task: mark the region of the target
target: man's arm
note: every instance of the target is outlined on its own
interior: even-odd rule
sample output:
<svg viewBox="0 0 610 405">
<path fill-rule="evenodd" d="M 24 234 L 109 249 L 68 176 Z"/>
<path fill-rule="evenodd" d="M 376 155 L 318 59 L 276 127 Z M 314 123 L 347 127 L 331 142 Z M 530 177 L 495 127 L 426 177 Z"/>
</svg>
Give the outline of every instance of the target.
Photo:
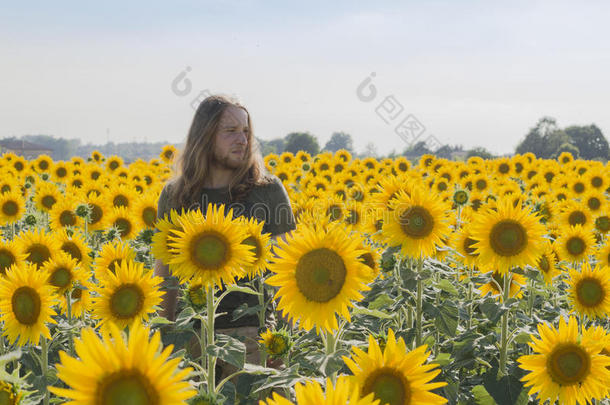
<svg viewBox="0 0 610 405">
<path fill-rule="evenodd" d="M 173 284 L 169 272 L 169 265 L 164 265 L 161 260 L 157 259 L 155 263 L 154 274 L 156 276 L 162 277 L 164 280 L 164 287 L 165 293 L 162 298 L 160 315 L 171 321 L 175 321 L 178 289 Z M 168 285 L 168 283 L 172 283 L 172 285 Z"/>
</svg>

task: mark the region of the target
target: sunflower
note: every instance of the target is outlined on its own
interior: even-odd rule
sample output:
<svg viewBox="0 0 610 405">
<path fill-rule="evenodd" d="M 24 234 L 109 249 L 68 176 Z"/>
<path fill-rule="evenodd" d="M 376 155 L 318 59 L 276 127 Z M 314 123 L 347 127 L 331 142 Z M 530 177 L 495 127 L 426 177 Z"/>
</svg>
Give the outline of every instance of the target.
<svg viewBox="0 0 610 405">
<path fill-rule="evenodd" d="M 569 201 L 564 203 L 559 216 L 559 222 L 560 226 L 568 227 L 569 226 L 582 225 L 583 227 L 590 228 L 592 227 L 593 223 L 591 211 L 586 205 L 573 201 Z"/>
<path fill-rule="evenodd" d="M 381 268 L 380 264 L 381 260 L 381 254 L 378 248 L 375 247 L 370 243 L 363 239 L 361 247 L 365 252 L 358 256 L 358 260 L 367 267 L 370 272 L 370 279 L 373 280 L 380 274 Z"/>
<path fill-rule="evenodd" d="M 58 202 L 63 197 L 61 193 L 55 184 L 47 182 L 42 182 L 37 184 L 36 191 L 34 195 L 34 201 L 36 205 L 36 208 L 44 212 L 49 212 L 53 208 L 54 204 Z"/>
<path fill-rule="evenodd" d="M 416 258 L 429 257 L 435 253 L 436 245 L 441 245 L 441 239 L 449 233 L 448 218 L 448 207 L 443 203 L 438 201 L 436 196 L 420 187 L 414 187 L 408 196 L 405 192 L 399 192 L 398 196 L 390 203 L 391 214 L 387 216 L 387 221 L 384 220 L 382 228 L 382 236 L 390 246 L 401 246 L 401 251 L 403 255 Z"/>
<path fill-rule="evenodd" d="M 60 249 L 60 243 L 54 236 L 41 229 L 22 232 L 16 240 L 16 245 L 19 250 L 26 254 L 26 260 L 40 268 L 44 262 L 53 258 Z"/>
<path fill-rule="evenodd" d="M 91 292 L 93 288 L 93 284 L 86 280 L 75 280 L 79 282 L 74 284 L 70 293 L 71 305 L 71 313 L 72 317 L 82 318 L 86 312 L 90 311 L 91 303 Z M 60 309 L 62 314 L 67 314 L 67 304 L 65 294 L 58 297 L 60 302 Z"/>
<path fill-rule="evenodd" d="M 177 150 L 175 146 L 173 145 L 165 145 L 162 149 L 162 150 L 159 156 L 164 162 L 168 164 L 172 163 L 175 158 L 177 154 Z"/>
<path fill-rule="evenodd" d="M 495 204 L 496 210 L 490 209 L 476 215 L 471 226 L 472 239 L 476 241 L 472 246 L 479 255 L 478 261 L 488 267 L 494 268 L 501 273 L 505 273 L 515 266 L 534 265 L 542 253 L 545 230 L 544 225 L 539 222 L 539 217 L 528 208 L 524 208 L 519 203 L 516 207 L 509 199 L 502 199 Z"/>
<path fill-rule="evenodd" d="M 330 378 L 326 378 L 326 384 L 324 390 L 321 384 L 316 381 L 307 381 L 304 385 L 300 382 L 295 385 L 296 405 L 379 405 L 379 401 L 375 400 L 372 393 L 363 398 L 360 398 L 357 387 L 352 386 L 348 377 L 344 376 L 340 376 L 337 380 L 336 384 L 333 384 Z M 272 398 L 267 398 L 265 402 L 262 401 L 258 404 L 267 405 L 295 405 L 291 402 L 275 393 L 274 392 Z"/>
<path fill-rule="evenodd" d="M 458 232 L 454 232 L 451 237 L 451 245 L 455 250 L 459 256 L 458 260 L 462 262 L 464 266 L 472 268 L 476 265 L 476 261 L 478 257 L 478 254 L 473 246 L 477 242 L 471 238 L 470 227 L 465 224 L 465 226 L 461 227 Z"/>
<path fill-rule="evenodd" d="M 188 368 L 179 370 L 180 357 L 169 359 L 174 345 L 162 348 L 160 333 L 158 331 L 149 339 L 150 330 L 136 322 L 130 329 L 129 336 L 126 340 L 120 329 L 113 325 L 109 326 L 109 333 L 104 333 L 100 339 L 91 328 L 82 330 L 81 336 L 75 341 L 75 349 L 78 357 L 71 357 L 64 351 L 60 351 L 60 362 L 57 366 L 57 375 L 69 388 L 48 387 L 50 391 L 59 396 L 71 399 L 71 404 L 100 404 L 117 405 L 121 404 L 142 405 L 180 405 L 196 394 L 189 382 L 185 380 L 192 370 Z"/>
<path fill-rule="evenodd" d="M 572 310 L 582 315 L 583 314 L 593 318 L 606 318 L 610 312 L 610 269 L 598 266 L 592 268 L 588 262 L 584 262 L 580 271 L 573 269 L 569 271 L 570 279 L 568 293 L 569 291 L 568 300 L 572 306 Z"/>
<path fill-rule="evenodd" d="M 241 243 L 248 237 L 245 231 L 240 225 L 240 221 L 232 219 L 232 208 L 225 217 L 224 205 L 218 206 L 210 203 L 207 207 L 205 218 L 198 210 L 195 215 L 178 217 L 182 230 L 173 230 L 172 235 L 168 235 L 170 249 L 170 253 L 174 253 L 169 263 L 171 272 L 180 278 L 181 282 L 192 281 L 201 283 L 207 287 L 213 285 L 221 286 L 221 283 L 232 284 L 235 278 L 243 275 L 243 268 L 251 266 L 254 260 L 254 253 L 249 245 Z"/>
<path fill-rule="evenodd" d="M 106 161 L 106 166 L 109 171 L 112 172 L 116 171 L 118 169 L 123 166 L 123 159 L 117 156 L 110 156 Z"/>
<path fill-rule="evenodd" d="M 20 191 L 14 190 L 0 194 L 0 224 L 3 225 L 14 223 L 20 220 L 25 211 L 25 200 Z"/>
<path fill-rule="evenodd" d="M 500 272 L 493 272 L 491 277 L 492 279 L 487 283 L 479 285 L 478 288 L 482 297 L 484 297 L 489 294 L 499 300 L 502 298 L 502 289 L 504 285 L 504 279 L 509 273 L 503 276 Z M 512 275 L 509 290 L 509 297 L 518 299 L 523 297 L 523 293 L 521 289 L 527 282 L 525 277 L 516 273 L 512 273 Z"/>
<path fill-rule="evenodd" d="M 258 342 L 262 345 L 265 351 L 270 357 L 274 357 L 278 358 L 283 356 L 287 354 L 290 350 L 292 346 L 292 340 L 290 336 L 286 330 L 282 329 L 283 330 L 273 331 L 268 329 L 261 334 Z"/>
<path fill-rule="evenodd" d="M 142 263 L 130 261 L 123 261 L 116 268 L 115 274 L 108 273 L 106 278 L 102 281 L 101 285 L 94 288 L 100 297 L 94 298 L 93 309 L 93 316 L 100 320 L 99 325 L 106 326 L 112 322 L 122 329 L 136 321 L 147 321 L 149 315 L 155 311 L 154 306 L 160 304 L 163 293 L 159 289 L 162 278 L 153 276 L 151 272 L 146 272 Z"/>
<path fill-rule="evenodd" d="M 595 228 L 595 229 L 599 234 L 603 235 L 609 232 L 610 232 L 610 217 L 605 213 L 596 217 L 594 222 Z"/>
<path fill-rule="evenodd" d="M 396 339 L 393 330 L 389 329 L 386 343 L 383 353 L 375 338 L 369 334 L 367 353 L 357 347 L 353 347 L 351 358 L 343 356 L 344 361 L 353 374 L 352 380 L 359 389 L 361 397 L 365 397 L 371 393 L 382 403 L 392 405 L 423 404 L 445 404 L 447 400 L 429 391 L 445 386 L 445 382 L 430 383 L 441 371 L 436 364 L 425 364 L 426 360 L 430 354 L 427 350 L 427 346 L 423 345 L 411 351 L 407 351 L 406 345 L 402 338 Z"/>
<path fill-rule="evenodd" d="M 123 262 L 130 262 L 135 260 L 136 256 L 136 251 L 126 242 L 114 241 L 112 242 L 108 242 L 102 245 L 99 255 L 95 260 L 94 267 L 95 277 L 100 280 L 106 280 L 109 273 L 116 274 L 117 267 L 120 267 Z"/>
<path fill-rule="evenodd" d="M 86 202 L 90 209 L 90 214 L 88 220 L 87 226 L 89 230 L 101 230 L 107 228 L 111 205 L 104 195 L 98 195 L 92 192 L 88 192 L 86 199 Z"/>
<path fill-rule="evenodd" d="M 565 228 L 564 229 L 556 242 L 561 259 L 570 262 L 578 262 L 586 259 L 588 255 L 592 253 L 595 242 L 595 239 L 593 233 L 579 225 Z"/>
<path fill-rule="evenodd" d="M 82 219 L 76 215 L 75 208 L 76 210 L 77 201 L 73 196 L 68 196 L 57 201 L 49 212 L 49 224 L 52 230 L 58 231 L 68 227 L 79 227 L 82 223 Z"/>
<path fill-rule="evenodd" d="M 136 220 L 136 227 L 139 229 L 154 229 L 157 216 L 157 206 L 158 194 L 150 192 L 142 195 L 134 202 L 133 210 Z"/>
<path fill-rule="evenodd" d="M 39 271 L 33 265 L 23 262 L 8 269 L 4 278 L 0 279 L 0 319 L 3 323 L 3 335 L 8 337 L 11 344 L 16 343 L 20 346 L 30 343 L 37 345 L 42 334 L 45 338 L 51 339 L 47 323 L 56 323 L 52 317 L 56 313 L 52 308 L 54 301 L 50 286 L 46 284 L 47 274 Z"/>
<path fill-rule="evenodd" d="M 528 343 L 536 354 L 522 356 L 518 359 L 521 368 L 530 372 L 521 379 L 526 387 L 531 387 L 528 394 L 537 394 L 540 403 L 547 401 L 554 404 L 556 400 L 563 404 L 581 404 L 590 403 L 592 398 L 601 399 L 606 396 L 610 382 L 610 357 L 599 353 L 603 348 L 604 340 L 595 339 L 593 328 L 583 329 L 582 336 L 579 336 L 576 317 L 570 317 L 567 324 L 564 319 L 560 317 L 558 330 L 547 324 L 538 324 L 538 333 L 540 338 L 531 336 L 532 342 Z"/>
<path fill-rule="evenodd" d="M 51 169 L 53 161 L 52 158 L 45 154 L 41 154 L 43 155 L 40 155 L 33 161 L 35 169 L 38 173 L 48 172 Z"/>
<path fill-rule="evenodd" d="M 116 228 L 122 240 L 130 239 L 134 238 L 140 231 L 137 227 L 135 222 L 133 218 L 132 211 L 126 208 L 121 206 L 112 208 L 108 216 L 108 222 L 111 226 Z"/>
<path fill-rule="evenodd" d="M 103 161 L 104 159 L 104 157 L 102 153 L 96 149 L 92 151 L 90 157 L 93 162 L 99 163 Z"/>
<path fill-rule="evenodd" d="M 247 234 L 242 243 L 243 244 L 250 246 L 254 254 L 254 262 L 245 268 L 246 272 L 249 277 L 254 277 L 264 271 L 267 265 L 267 262 L 271 256 L 270 234 L 266 233 L 261 233 L 265 222 L 259 221 L 254 217 L 247 219 L 245 217 L 241 217 Z"/>
<path fill-rule="evenodd" d="M 78 265 L 83 269 L 88 270 L 91 261 L 90 250 L 85 239 L 84 235 L 78 232 L 68 232 L 64 229 L 59 232 L 55 233 L 55 235 L 61 244 L 60 249 L 71 257 L 76 260 Z"/>
<path fill-rule="evenodd" d="M 4 276 L 9 268 L 16 263 L 20 263 L 26 260 L 27 255 L 22 252 L 19 245 L 15 243 L 15 241 L 11 240 L 9 241 L 5 240 L 0 242 L 0 274 Z"/>
<path fill-rule="evenodd" d="M 606 245 L 599 247 L 596 254 L 596 259 L 597 259 L 600 266 L 606 267 L 610 267 L 610 241 L 606 241 Z"/>
<path fill-rule="evenodd" d="M 367 283 L 371 280 L 371 271 L 357 259 L 360 255 L 367 252 L 360 249 L 362 242 L 353 235 L 348 237 L 341 225 L 330 225 L 328 230 L 306 226 L 297 229 L 287 241 L 279 241 L 278 258 L 270 265 L 270 269 L 274 274 L 266 281 L 269 285 L 280 287 L 275 296 L 280 299 L 278 309 L 291 318 L 300 320 L 299 327 L 308 331 L 315 325 L 317 333 L 322 330 L 332 331 L 338 328 L 335 314 L 338 313 L 349 321 L 350 317 L 348 307 L 352 306 L 351 301 L 363 299 L 360 291 L 368 289 Z"/>
<path fill-rule="evenodd" d="M 113 207 L 120 207 L 131 208 L 132 205 L 138 194 L 130 187 L 124 184 L 118 184 L 110 187 L 105 193 L 107 198 L 111 203 Z"/>
<path fill-rule="evenodd" d="M 543 252 L 539 258 L 538 258 L 536 267 L 540 272 L 543 276 L 544 280 L 547 285 L 551 285 L 553 279 L 561 274 L 561 271 L 557 267 L 557 261 L 553 249 L 553 245 L 548 241 L 544 243 L 544 248 Z"/>
<path fill-rule="evenodd" d="M 85 271 L 78 266 L 78 262 L 67 254 L 63 252 L 59 252 L 54 259 L 47 261 L 40 270 L 47 274 L 47 283 L 53 287 L 53 292 L 59 295 L 63 295 L 67 291 L 71 289 L 72 285 L 75 280 L 86 280 L 87 278 Z"/>
</svg>

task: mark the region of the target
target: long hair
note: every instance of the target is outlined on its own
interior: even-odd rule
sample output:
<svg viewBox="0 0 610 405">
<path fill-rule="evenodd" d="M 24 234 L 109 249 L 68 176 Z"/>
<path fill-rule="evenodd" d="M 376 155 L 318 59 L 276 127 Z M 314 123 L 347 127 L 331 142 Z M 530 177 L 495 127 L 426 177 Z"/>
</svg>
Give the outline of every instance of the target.
<svg viewBox="0 0 610 405">
<path fill-rule="evenodd" d="M 230 202 L 243 200 L 254 186 L 271 182 L 271 178 L 267 173 L 258 145 L 255 138 L 250 115 L 247 109 L 237 101 L 222 95 L 211 95 L 201 102 L 195 114 L 187 136 L 186 142 L 176 162 L 177 170 L 176 176 L 171 180 L 172 188 L 171 197 L 174 203 L 181 207 L 188 209 L 199 202 L 204 181 L 210 175 L 212 159 L 215 147 L 215 140 L 222 114 L 230 106 L 241 108 L 248 114 L 248 135 L 246 155 L 242 166 L 236 170 L 235 174 L 229 184 L 229 194 Z"/>
</svg>

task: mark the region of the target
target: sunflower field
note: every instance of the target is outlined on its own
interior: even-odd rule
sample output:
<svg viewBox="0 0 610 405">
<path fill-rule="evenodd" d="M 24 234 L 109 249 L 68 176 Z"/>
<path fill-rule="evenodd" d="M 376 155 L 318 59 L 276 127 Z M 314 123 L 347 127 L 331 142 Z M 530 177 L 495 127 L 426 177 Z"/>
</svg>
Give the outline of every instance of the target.
<svg viewBox="0 0 610 405">
<path fill-rule="evenodd" d="M 173 211 L 166 217 L 157 219 L 157 203 L 165 182 L 173 177 L 175 148 L 167 145 L 157 159 L 126 164 L 117 156 L 105 157 L 96 151 L 86 160 L 55 161 L 44 155 L 30 161 L 11 153 L 0 156 L 0 274 L 0 405 L 43 403 L 153 405 L 177 404 L 348 405 L 591 403 L 609 403 L 610 391 L 610 213 L 608 164 L 574 159 L 568 152 L 553 160 L 537 159 L 532 153 L 491 160 L 472 158 L 460 163 L 425 154 L 416 164 L 401 157 L 393 159 L 354 158 L 345 150 L 311 156 L 304 152 L 265 156 L 268 171 L 282 181 L 289 196 L 298 227 L 284 239 L 262 233 L 263 223 L 234 214 L 230 207 L 209 205 L 206 211 Z M 252 295 L 257 305 L 242 304 L 230 316 L 235 320 L 254 314 L 260 320 L 257 337 L 231 336 L 214 330 L 220 302 L 232 291 Z M 163 295 L 171 291 L 179 297 L 175 322 L 159 316 Z M 153 275 L 156 259 L 168 265 L 172 277 L 163 278 Z M 253 363 L 246 349 L 254 345 L 261 353 Z M 231 366 L 234 373 L 220 375 L 216 364 Z"/>
</svg>

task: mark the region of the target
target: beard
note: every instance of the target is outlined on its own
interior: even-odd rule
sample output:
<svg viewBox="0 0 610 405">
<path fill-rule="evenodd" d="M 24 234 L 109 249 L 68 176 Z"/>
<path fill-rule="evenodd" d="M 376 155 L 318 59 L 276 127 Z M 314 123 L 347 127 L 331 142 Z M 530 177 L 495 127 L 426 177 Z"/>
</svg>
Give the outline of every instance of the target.
<svg viewBox="0 0 610 405">
<path fill-rule="evenodd" d="M 218 167 L 229 170 L 236 170 L 240 168 L 246 164 L 245 152 L 244 157 L 240 158 L 235 157 L 233 154 L 229 153 L 223 156 L 216 153 L 212 154 L 212 163 Z"/>
</svg>

